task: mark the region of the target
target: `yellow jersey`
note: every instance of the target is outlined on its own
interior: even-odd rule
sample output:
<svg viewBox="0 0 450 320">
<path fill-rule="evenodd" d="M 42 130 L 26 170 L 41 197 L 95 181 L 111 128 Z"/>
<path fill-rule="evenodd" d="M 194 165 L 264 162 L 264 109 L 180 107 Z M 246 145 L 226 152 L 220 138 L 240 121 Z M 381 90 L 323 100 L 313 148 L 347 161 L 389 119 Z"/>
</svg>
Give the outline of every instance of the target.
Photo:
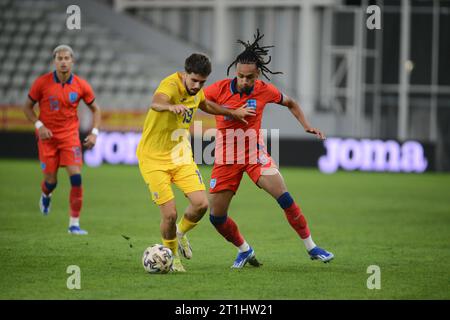
<svg viewBox="0 0 450 320">
<path fill-rule="evenodd" d="M 141 139 L 137 148 L 136 154 L 139 160 L 149 160 L 168 165 L 188 161 L 193 162 L 192 151 L 190 141 L 189 128 L 200 103 L 205 101 L 205 96 L 202 88 L 195 96 L 189 95 L 183 83 L 181 74 L 177 72 L 163 79 L 156 90 L 154 94 L 161 93 L 167 95 L 170 99 L 171 104 L 181 104 L 190 109 L 182 115 L 167 111 L 157 111 L 150 109 L 146 117 Z"/>
</svg>

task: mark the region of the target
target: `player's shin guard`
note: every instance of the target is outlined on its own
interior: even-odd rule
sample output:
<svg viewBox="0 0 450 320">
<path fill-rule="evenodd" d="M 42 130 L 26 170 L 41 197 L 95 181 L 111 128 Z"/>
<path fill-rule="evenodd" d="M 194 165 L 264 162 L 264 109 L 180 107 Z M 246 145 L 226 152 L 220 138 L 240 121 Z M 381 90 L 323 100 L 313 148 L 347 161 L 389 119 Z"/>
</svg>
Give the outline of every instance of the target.
<svg viewBox="0 0 450 320">
<path fill-rule="evenodd" d="M 56 182 L 53 184 L 49 183 L 44 180 L 41 184 L 41 189 L 43 193 L 47 196 L 52 193 L 52 191 L 56 188 L 57 184 Z"/>
<path fill-rule="evenodd" d="M 228 241 L 232 243 L 237 247 L 239 247 L 245 242 L 235 222 L 231 218 L 226 215 L 222 217 L 212 216 L 214 215 L 210 214 L 210 220 L 218 232 Z"/>
<path fill-rule="evenodd" d="M 296 204 L 291 196 L 287 191 L 280 196 L 277 200 L 279 204 L 284 211 L 288 221 L 292 227 L 302 239 L 307 239 L 310 235 L 310 231 L 308 227 L 307 222 L 304 216 L 301 211 L 300 207 Z"/>
<path fill-rule="evenodd" d="M 77 174 L 70 176 L 71 187 L 70 196 L 70 216 L 73 218 L 77 218 L 79 217 L 82 206 L 82 199 L 83 195 L 82 184 L 81 176 L 80 174 Z"/>
</svg>

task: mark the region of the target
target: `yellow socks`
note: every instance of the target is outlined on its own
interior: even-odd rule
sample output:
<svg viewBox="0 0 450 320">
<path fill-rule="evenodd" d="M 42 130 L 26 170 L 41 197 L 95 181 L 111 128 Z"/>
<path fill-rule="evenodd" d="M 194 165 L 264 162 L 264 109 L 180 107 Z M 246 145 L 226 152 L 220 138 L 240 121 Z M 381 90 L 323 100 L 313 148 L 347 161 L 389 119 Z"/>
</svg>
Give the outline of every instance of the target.
<svg viewBox="0 0 450 320">
<path fill-rule="evenodd" d="M 164 246 L 168 248 L 172 251 L 173 255 L 176 256 L 178 255 L 178 247 L 177 238 L 171 240 L 163 239 L 162 240 L 163 247 Z"/>
<path fill-rule="evenodd" d="M 177 225 L 177 232 L 184 234 L 195 227 L 198 223 L 199 222 L 192 222 L 185 218 L 184 214 Z"/>
</svg>

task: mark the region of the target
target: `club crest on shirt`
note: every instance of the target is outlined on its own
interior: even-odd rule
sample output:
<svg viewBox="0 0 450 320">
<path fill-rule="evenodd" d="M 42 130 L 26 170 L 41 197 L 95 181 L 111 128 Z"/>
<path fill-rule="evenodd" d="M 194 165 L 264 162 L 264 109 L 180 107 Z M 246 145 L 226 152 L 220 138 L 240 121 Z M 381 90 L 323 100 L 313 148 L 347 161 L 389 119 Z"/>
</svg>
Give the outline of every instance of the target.
<svg viewBox="0 0 450 320">
<path fill-rule="evenodd" d="M 78 93 L 76 92 L 70 92 L 69 95 L 69 101 L 72 103 L 76 102 L 78 97 Z"/>
<path fill-rule="evenodd" d="M 246 103 L 247 103 L 247 108 L 251 109 L 256 110 L 257 106 L 257 102 L 256 99 L 248 99 Z"/>
</svg>

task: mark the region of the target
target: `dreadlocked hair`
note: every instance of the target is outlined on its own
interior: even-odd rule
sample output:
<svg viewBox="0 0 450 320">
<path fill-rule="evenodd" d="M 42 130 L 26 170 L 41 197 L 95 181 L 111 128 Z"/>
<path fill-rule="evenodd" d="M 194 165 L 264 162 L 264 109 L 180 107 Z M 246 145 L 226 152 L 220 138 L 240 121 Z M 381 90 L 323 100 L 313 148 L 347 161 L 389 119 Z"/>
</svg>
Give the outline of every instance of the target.
<svg viewBox="0 0 450 320">
<path fill-rule="evenodd" d="M 227 76 L 231 67 L 239 63 L 246 64 L 256 64 L 257 67 L 261 72 L 266 79 L 270 80 L 266 73 L 275 74 L 284 74 L 281 72 L 274 72 L 270 70 L 267 66 L 271 61 L 271 56 L 269 56 L 267 61 L 264 60 L 264 57 L 268 55 L 269 49 L 275 46 L 260 46 L 258 42 L 265 36 L 260 34 L 259 29 L 257 29 L 257 33 L 254 37 L 253 43 L 243 41 L 238 39 L 236 42 L 242 44 L 245 48 L 245 50 L 239 54 L 233 62 L 228 66 L 227 71 Z"/>
</svg>

